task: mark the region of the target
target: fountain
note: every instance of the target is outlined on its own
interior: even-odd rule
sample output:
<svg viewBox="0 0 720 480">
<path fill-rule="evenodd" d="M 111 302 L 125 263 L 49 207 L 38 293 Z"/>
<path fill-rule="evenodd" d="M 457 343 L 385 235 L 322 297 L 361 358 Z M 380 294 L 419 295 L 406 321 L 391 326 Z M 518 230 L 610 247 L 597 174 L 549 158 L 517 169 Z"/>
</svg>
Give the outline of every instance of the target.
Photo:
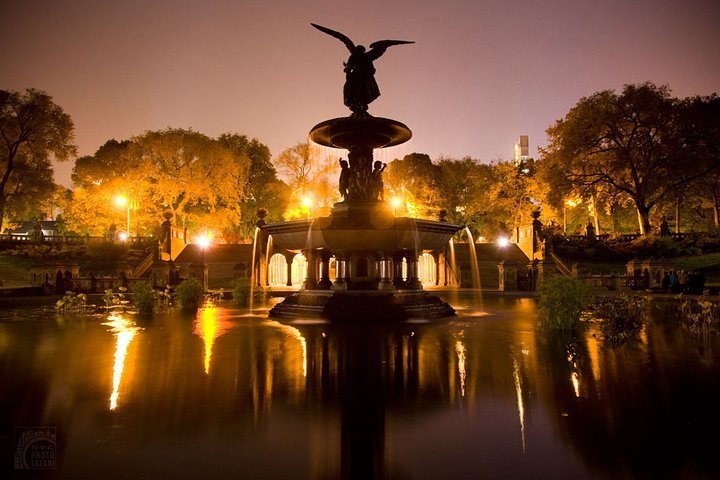
<svg viewBox="0 0 720 480">
<path fill-rule="evenodd" d="M 301 289 L 273 307 L 269 316 L 282 318 L 319 317 L 334 319 L 386 320 L 409 318 L 435 318 L 453 315 L 454 311 L 448 304 L 424 290 L 418 276 L 418 258 L 422 253 L 443 250 L 452 236 L 463 227 L 449 223 L 395 216 L 392 209 L 382 198 L 382 162 L 373 162 L 373 150 L 399 145 L 411 139 L 412 131 L 400 121 L 372 116 L 367 112 L 369 103 L 380 95 L 375 79 L 373 61 L 383 54 L 388 47 L 412 42 L 389 40 L 374 42 L 367 51 L 339 32 L 313 25 L 320 30 L 342 40 L 352 53 L 345 64 L 346 81 L 344 91 L 344 103 L 353 112 L 350 116 L 327 120 L 316 125 L 309 133 L 311 141 L 323 146 L 348 150 L 348 161 L 342 160 L 339 187 L 343 200 L 334 205 L 329 216 L 297 221 L 270 223 L 260 227 L 264 234 L 272 237 L 274 248 L 302 252 L 308 261 L 307 276 Z M 335 257 L 336 279 L 330 280 L 330 261 Z M 403 277 L 403 259 L 407 266 L 407 275 Z"/>
</svg>

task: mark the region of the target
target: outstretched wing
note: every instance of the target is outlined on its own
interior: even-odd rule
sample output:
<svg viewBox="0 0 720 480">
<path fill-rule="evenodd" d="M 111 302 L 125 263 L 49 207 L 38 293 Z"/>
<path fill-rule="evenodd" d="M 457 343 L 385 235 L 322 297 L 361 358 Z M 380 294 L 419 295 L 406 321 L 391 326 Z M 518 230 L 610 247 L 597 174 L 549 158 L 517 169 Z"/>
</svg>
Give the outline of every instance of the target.
<svg viewBox="0 0 720 480">
<path fill-rule="evenodd" d="M 311 24 L 312 26 L 321 31 L 325 33 L 342 41 L 346 46 L 351 53 L 354 53 L 355 46 L 351 39 L 341 33 L 325 27 L 312 23 Z"/>
<path fill-rule="evenodd" d="M 392 40 L 380 40 L 382 41 L 377 41 L 370 44 L 370 51 L 368 52 L 373 60 L 379 58 L 383 54 L 384 54 L 388 47 L 395 45 L 407 44 L 411 44 L 415 43 L 414 41 Z"/>
</svg>

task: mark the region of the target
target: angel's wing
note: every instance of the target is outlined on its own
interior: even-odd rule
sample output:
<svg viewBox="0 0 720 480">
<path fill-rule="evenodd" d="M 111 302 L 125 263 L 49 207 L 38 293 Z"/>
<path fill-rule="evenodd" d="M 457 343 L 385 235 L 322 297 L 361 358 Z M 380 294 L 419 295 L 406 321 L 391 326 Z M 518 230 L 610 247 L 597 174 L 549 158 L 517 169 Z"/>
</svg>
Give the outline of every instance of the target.
<svg viewBox="0 0 720 480">
<path fill-rule="evenodd" d="M 312 26 L 321 31 L 325 33 L 342 41 L 346 46 L 351 53 L 354 53 L 355 46 L 351 39 L 341 33 L 325 27 L 312 23 L 311 24 Z"/>
<path fill-rule="evenodd" d="M 384 54 L 388 47 L 395 45 L 407 44 L 411 44 L 415 43 L 414 41 L 392 40 L 380 40 L 382 41 L 377 41 L 370 44 L 370 51 L 368 52 L 373 60 L 379 58 L 383 54 Z"/>
</svg>

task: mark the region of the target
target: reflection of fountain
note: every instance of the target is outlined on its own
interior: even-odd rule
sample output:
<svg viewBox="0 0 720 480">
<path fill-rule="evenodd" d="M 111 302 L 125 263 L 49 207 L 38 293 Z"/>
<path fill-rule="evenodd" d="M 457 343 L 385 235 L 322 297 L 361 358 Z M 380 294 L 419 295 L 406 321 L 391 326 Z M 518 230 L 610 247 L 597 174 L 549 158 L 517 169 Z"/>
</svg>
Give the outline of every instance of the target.
<svg viewBox="0 0 720 480">
<path fill-rule="evenodd" d="M 312 219 L 268 224 L 261 227 L 264 234 L 272 236 L 274 248 L 303 253 L 308 262 L 307 274 L 301 290 L 273 308 L 269 314 L 276 317 L 296 317 L 319 316 L 336 319 L 354 317 L 365 319 L 401 319 L 409 316 L 431 318 L 453 315 L 454 310 L 437 297 L 423 291 L 418 275 L 418 258 L 422 253 L 443 251 L 450 238 L 462 227 L 448 223 L 394 216 L 391 208 L 382 199 L 382 162 L 373 162 L 373 150 L 402 144 L 410 139 L 412 134 L 409 128 L 398 121 L 372 116 L 364 111 L 347 117 L 331 119 L 316 125 L 310 132 L 310 139 L 321 146 L 348 149 L 348 161 L 341 161 L 340 191 L 345 200 L 335 204 L 329 216 Z M 334 256 L 336 265 L 336 279 L 330 279 L 329 263 Z M 403 274 L 403 263 L 407 264 L 407 273 Z"/>
<path fill-rule="evenodd" d="M 130 344 L 140 328 L 135 326 L 133 322 L 125 318 L 120 313 L 112 313 L 109 317 L 109 321 L 103 324 L 112 327 L 111 332 L 116 336 L 116 345 L 114 357 L 113 374 L 113 390 L 110 399 L 109 409 L 114 411 L 117 407 L 119 395 L 119 389 L 124 369 L 128 349 Z"/>
</svg>

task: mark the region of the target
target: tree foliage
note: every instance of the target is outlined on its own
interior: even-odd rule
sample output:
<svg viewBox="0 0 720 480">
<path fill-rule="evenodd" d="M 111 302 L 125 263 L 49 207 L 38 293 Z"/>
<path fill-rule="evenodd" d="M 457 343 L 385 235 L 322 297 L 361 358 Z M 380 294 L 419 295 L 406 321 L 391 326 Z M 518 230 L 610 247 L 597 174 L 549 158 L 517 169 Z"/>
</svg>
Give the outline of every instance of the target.
<svg viewBox="0 0 720 480">
<path fill-rule="evenodd" d="M 120 194 L 128 200 L 132 220 L 131 233 L 145 234 L 154 232 L 162 222 L 164 212 L 170 211 L 178 223 L 197 231 L 211 227 L 217 235 L 225 235 L 237 228 L 242 218 L 241 204 L 246 194 L 251 162 L 247 155 L 228 146 L 228 142 L 208 137 L 192 130 L 168 129 L 159 131 L 151 131 L 123 142 L 109 141 L 92 156 L 79 159 L 72 175 L 77 186 L 72 199 L 68 204 L 65 216 L 70 228 L 82 233 L 104 234 L 111 224 L 125 225 L 126 207 L 120 208 L 112 201 Z M 261 149 L 258 141 L 254 148 Z"/>
<path fill-rule="evenodd" d="M 47 195 L 55 189 L 52 177 L 51 158 L 62 161 L 72 158 L 76 153 L 74 142 L 74 128 L 70 116 L 45 93 L 34 89 L 28 89 L 22 94 L 12 91 L 0 90 L 0 229 L 2 225 L 6 209 L 15 213 L 28 211 L 29 203 L 40 196 Z"/>
<path fill-rule="evenodd" d="M 688 104 L 671 96 L 668 88 L 650 83 L 627 85 L 620 94 L 607 90 L 582 99 L 561 119 L 548 129 L 549 145 L 543 152 L 548 171 L 556 186 L 566 184 L 566 190 L 600 189 L 605 187 L 609 194 L 620 194 L 628 197 L 636 208 L 641 234 L 650 232 L 650 214 L 659 202 L 718 167 L 717 158 L 698 161 L 702 135 L 696 135 L 693 122 L 697 116 L 690 113 Z"/>
</svg>

